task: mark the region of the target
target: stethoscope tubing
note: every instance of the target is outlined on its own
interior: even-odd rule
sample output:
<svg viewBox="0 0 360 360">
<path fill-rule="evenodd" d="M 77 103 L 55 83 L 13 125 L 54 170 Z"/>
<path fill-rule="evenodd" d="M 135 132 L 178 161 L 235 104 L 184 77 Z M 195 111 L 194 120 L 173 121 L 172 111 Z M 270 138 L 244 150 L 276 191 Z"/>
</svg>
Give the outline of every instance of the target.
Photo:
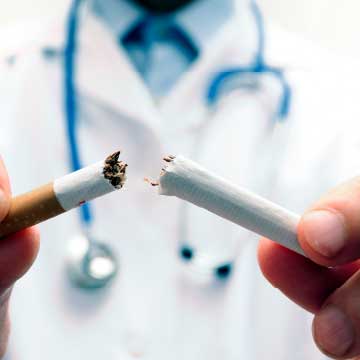
<svg viewBox="0 0 360 360">
<path fill-rule="evenodd" d="M 78 108 L 77 104 L 75 80 L 76 70 L 76 63 L 77 43 L 76 41 L 78 29 L 78 15 L 82 0 L 73 0 L 67 22 L 67 34 L 66 43 L 64 51 L 64 101 L 66 124 L 69 146 L 69 154 L 72 172 L 83 168 L 78 145 L 77 132 L 77 126 Z M 79 210 L 82 223 L 86 226 L 91 224 L 93 219 L 92 211 L 89 203 L 85 203 Z"/>
<path fill-rule="evenodd" d="M 68 17 L 66 27 L 67 31 L 63 62 L 64 82 L 63 92 L 64 102 L 64 114 L 69 147 L 69 159 L 72 171 L 76 171 L 83 167 L 82 161 L 79 149 L 77 131 L 78 108 L 75 83 L 76 73 L 77 37 L 79 23 L 78 19 L 81 5 L 83 0 L 73 0 Z M 258 48 L 251 65 L 242 67 L 236 67 L 218 72 L 210 81 L 205 97 L 207 104 L 210 108 L 216 104 L 221 96 L 221 89 L 224 84 L 230 77 L 246 74 L 260 74 L 269 73 L 274 75 L 279 81 L 282 87 L 282 95 L 279 104 L 278 110 L 276 115 L 279 120 L 285 119 L 289 113 L 291 98 L 291 89 L 285 77 L 282 69 L 275 68 L 266 64 L 264 59 L 265 41 L 265 37 L 264 22 L 259 8 L 255 0 L 252 0 L 250 5 L 257 27 L 258 35 L 257 44 Z M 86 203 L 79 209 L 80 219 L 84 229 L 88 229 L 94 220 L 93 212 L 89 203 Z"/>
</svg>

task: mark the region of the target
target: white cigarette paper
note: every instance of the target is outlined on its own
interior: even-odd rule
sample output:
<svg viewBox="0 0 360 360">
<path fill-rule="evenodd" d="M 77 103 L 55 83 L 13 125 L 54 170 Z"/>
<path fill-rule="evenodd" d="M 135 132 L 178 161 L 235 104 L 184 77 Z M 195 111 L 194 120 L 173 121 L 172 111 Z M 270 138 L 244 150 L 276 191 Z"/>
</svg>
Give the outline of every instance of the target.
<svg viewBox="0 0 360 360">
<path fill-rule="evenodd" d="M 54 193 L 59 203 L 64 210 L 68 211 L 81 205 L 85 202 L 93 200 L 104 195 L 112 192 L 123 187 L 126 179 L 125 170 L 127 165 L 120 162 L 118 160 L 120 152 L 116 152 L 108 157 L 105 161 L 101 161 L 55 180 L 53 184 Z"/>
<path fill-rule="evenodd" d="M 8 235 L 21 230 L 27 227 L 35 225 L 79 206 L 86 202 L 114 191 L 122 188 L 126 180 L 126 164 L 119 160 L 120 151 L 108 156 L 104 161 L 103 161 L 79 170 L 40 187 L 29 192 L 18 196 L 11 200 L 10 208 L 7 216 L 0 224 L 0 239 Z"/>
<path fill-rule="evenodd" d="M 162 195 L 175 196 L 207 210 L 221 217 L 239 225 L 258 234 L 266 237 L 304 256 L 304 254 L 297 239 L 297 227 L 299 222 L 300 216 L 245 189 L 231 183 L 225 179 L 210 172 L 196 163 L 181 156 L 164 158 L 169 163 L 163 170 L 159 183 L 159 193 Z"/>
<path fill-rule="evenodd" d="M 97 198 L 116 190 L 116 188 L 106 179 L 105 179 L 103 174 L 104 162 L 101 161 L 60 178 L 54 181 L 54 192 L 58 201 L 63 209 L 67 211 L 79 206 L 83 203 Z"/>
</svg>

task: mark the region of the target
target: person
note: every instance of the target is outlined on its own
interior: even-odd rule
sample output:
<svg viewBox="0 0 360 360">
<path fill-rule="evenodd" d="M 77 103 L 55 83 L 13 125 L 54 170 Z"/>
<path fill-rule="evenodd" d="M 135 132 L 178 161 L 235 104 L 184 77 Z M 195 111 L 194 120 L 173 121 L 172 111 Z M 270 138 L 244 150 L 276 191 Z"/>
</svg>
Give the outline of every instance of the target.
<svg viewBox="0 0 360 360">
<path fill-rule="evenodd" d="M 120 146 L 129 165 L 129 176 L 125 190 L 92 203 L 95 216 L 91 230 L 94 237 L 111 245 L 120 258 L 120 271 L 109 288 L 91 292 L 72 286 L 64 269 L 68 256 L 67 242 L 83 232 L 75 211 L 41 225 L 41 250 L 38 256 L 39 230 L 31 228 L 0 241 L 0 334 L 1 354 L 5 354 L 9 331 L 9 299 L 12 292 L 10 313 L 12 328 L 6 359 L 130 359 L 135 357 L 185 359 L 307 359 L 324 358 L 313 344 L 310 329 L 311 313 L 315 314 L 314 337 L 319 348 L 329 356 L 340 358 L 354 357 L 360 354 L 358 333 L 360 325 L 357 314 L 358 250 L 358 178 L 346 183 L 316 202 L 326 190 L 356 174 L 358 145 L 355 120 L 359 118 L 358 100 L 359 87 L 351 60 L 338 59 L 295 36 L 268 23 L 266 55 L 267 62 L 284 70 L 294 94 L 287 119 L 275 120 L 281 88 L 274 74 L 256 72 L 234 79 L 241 84 L 228 91 L 210 109 L 205 100 L 211 78 L 225 69 L 249 65 L 257 52 L 257 31 L 248 0 L 156 1 L 97 0 L 84 4 L 78 17 L 75 61 L 72 65 L 77 108 L 78 145 L 84 164 L 93 163 Z M 9 208 L 11 193 L 22 193 L 69 171 L 69 134 L 66 122 L 64 84 L 69 85 L 69 74 L 64 72 L 64 63 L 73 42 L 66 43 L 65 19 L 46 24 L 3 33 L 3 59 L 1 63 L 0 100 L 1 115 L 0 152 L 6 165 L 0 162 L 0 220 L 4 220 Z M 186 240 L 189 244 L 200 238 L 213 242 L 236 239 L 240 246 L 233 275 L 224 282 L 198 283 L 179 267 L 175 254 L 184 233 L 180 202 L 163 201 L 142 182 L 144 176 L 157 177 L 163 155 L 180 152 L 231 179 L 303 215 L 299 228 L 299 239 L 308 258 L 297 255 L 265 239 L 261 240 L 258 253 L 261 270 L 272 284 L 300 306 L 296 306 L 275 291 L 262 276 L 256 263 L 257 237 L 198 209 L 188 208 Z"/>
</svg>

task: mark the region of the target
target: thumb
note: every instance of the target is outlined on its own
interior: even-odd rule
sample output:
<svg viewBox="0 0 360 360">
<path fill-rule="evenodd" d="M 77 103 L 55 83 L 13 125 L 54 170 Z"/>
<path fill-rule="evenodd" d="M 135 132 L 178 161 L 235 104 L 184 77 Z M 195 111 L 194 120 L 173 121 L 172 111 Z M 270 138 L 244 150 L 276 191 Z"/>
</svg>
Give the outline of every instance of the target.
<svg viewBox="0 0 360 360">
<path fill-rule="evenodd" d="M 299 224 L 298 231 L 298 235 L 301 246 L 309 257 L 315 262 L 321 265 L 328 266 L 334 266 L 347 263 L 360 258 L 360 177 L 357 177 L 339 186 L 331 191 L 310 208 L 303 216 Z"/>
</svg>

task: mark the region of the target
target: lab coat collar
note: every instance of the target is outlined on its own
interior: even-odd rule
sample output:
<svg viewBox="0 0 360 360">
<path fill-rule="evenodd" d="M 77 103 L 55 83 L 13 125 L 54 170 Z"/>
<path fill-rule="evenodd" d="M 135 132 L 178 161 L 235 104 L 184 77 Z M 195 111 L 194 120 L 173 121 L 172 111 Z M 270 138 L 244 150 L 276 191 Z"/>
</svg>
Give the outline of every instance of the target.
<svg viewBox="0 0 360 360">
<path fill-rule="evenodd" d="M 76 81 L 80 94 L 91 98 L 98 103 L 104 103 L 129 118 L 148 125 L 151 127 L 156 127 L 158 122 L 158 118 L 154 104 L 151 96 L 141 79 L 123 51 L 109 34 L 103 23 L 90 13 L 89 13 L 80 26 L 80 31 L 78 39 L 78 60 Z"/>
<path fill-rule="evenodd" d="M 196 126 L 207 110 L 205 99 L 210 79 L 214 73 L 226 67 L 247 64 L 252 61 L 256 46 L 256 33 L 240 26 L 236 16 L 221 28 L 212 39 L 208 42 L 201 55 L 191 68 L 180 80 L 169 94 L 161 99 L 160 103 L 155 103 L 148 90 L 123 50 L 109 33 L 105 25 L 96 17 L 92 13 L 88 13 L 80 26 L 77 74 L 76 80 L 80 93 L 111 106 L 120 113 L 155 129 L 159 130 L 165 123 L 169 126 L 179 129 Z M 184 108 L 189 109 L 189 103 L 195 111 L 192 115 L 174 123 L 171 116 L 176 113 L 181 114 Z M 245 14 L 241 14 L 242 21 Z M 235 40 L 237 45 L 233 46 Z M 162 118 L 167 120 L 162 122 Z"/>
</svg>

